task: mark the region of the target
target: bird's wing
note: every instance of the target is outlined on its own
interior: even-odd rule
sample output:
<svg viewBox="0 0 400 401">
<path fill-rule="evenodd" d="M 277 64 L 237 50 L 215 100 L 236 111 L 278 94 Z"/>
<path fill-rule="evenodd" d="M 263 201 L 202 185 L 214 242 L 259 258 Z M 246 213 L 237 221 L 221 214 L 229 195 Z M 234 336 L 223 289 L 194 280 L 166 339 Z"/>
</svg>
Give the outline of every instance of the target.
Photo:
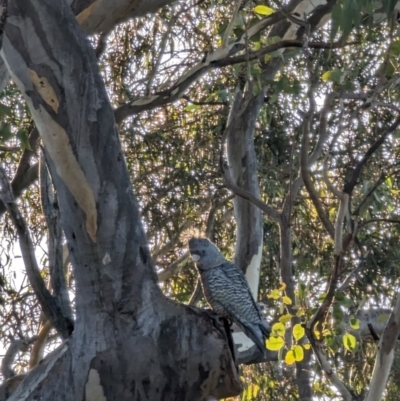
<svg viewBox="0 0 400 401">
<path fill-rule="evenodd" d="M 231 292 L 231 297 L 228 297 L 233 300 L 227 308 L 228 309 L 233 309 L 235 314 L 243 315 L 243 310 L 246 309 L 245 313 L 247 313 L 261 320 L 263 319 L 259 309 L 254 299 L 246 278 L 242 271 L 233 262 L 225 261 L 220 267 L 220 272 L 224 277 L 224 281 L 227 286 L 226 290 Z M 243 302 L 247 302 L 244 306 Z"/>
</svg>

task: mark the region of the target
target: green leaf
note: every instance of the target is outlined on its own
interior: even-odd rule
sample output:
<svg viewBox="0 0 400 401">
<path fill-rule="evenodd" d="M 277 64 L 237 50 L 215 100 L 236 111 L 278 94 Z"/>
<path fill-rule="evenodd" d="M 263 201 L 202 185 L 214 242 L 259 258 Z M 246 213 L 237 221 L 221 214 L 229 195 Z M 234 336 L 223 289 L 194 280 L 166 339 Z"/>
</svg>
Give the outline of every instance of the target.
<svg viewBox="0 0 400 401">
<path fill-rule="evenodd" d="M 360 323 L 359 319 L 358 319 L 353 316 L 351 316 L 350 319 L 350 327 L 354 330 L 358 330 L 360 327 Z"/>
<path fill-rule="evenodd" d="M 272 327 L 272 331 L 274 336 L 279 336 L 283 337 L 285 334 L 286 329 L 283 323 L 277 322 L 279 323 L 275 323 Z"/>
<path fill-rule="evenodd" d="M 287 296 L 286 295 L 282 297 L 283 302 L 287 305 L 291 305 L 292 304 L 292 300 Z"/>
<path fill-rule="evenodd" d="M 353 6 L 354 0 L 347 0 L 345 4 L 344 3 L 343 11 L 341 16 L 340 27 L 342 31 L 342 41 L 346 41 L 351 32 L 353 28 L 354 20 L 354 15 L 352 14 L 356 11 L 353 8 Z"/>
<path fill-rule="evenodd" d="M 397 0 L 382 0 L 382 4 L 385 11 L 388 17 L 390 17 L 392 14 L 395 6 L 397 2 Z"/>
<path fill-rule="evenodd" d="M 200 107 L 199 105 L 191 104 L 185 106 L 185 111 L 193 111 L 199 109 Z"/>
<path fill-rule="evenodd" d="M 322 74 L 321 79 L 324 81 L 331 81 L 331 75 L 332 75 L 331 71 L 326 71 L 326 72 Z"/>
<path fill-rule="evenodd" d="M 296 324 L 293 328 L 293 336 L 297 341 L 301 339 L 305 334 L 305 330 L 303 326 L 300 324 Z"/>
<path fill-rule="evenodd" d="M 271 298 L 277 300 L 275 299 L 279 299 L 281 295 L 280 291 L 277 289 L 275 289 L 271 291 L 267 296 L 267 297 L 271 299 Z"/>
<path fill-rule="evenodd" d="M 349 333 L 345 333 L 342 340 L 345 348 L 350 351 L 354 351 L 355 347 L 356 349 L 357 342 L 356 337 Z"/>
<path fill-rule="evenodd" d="M 342 8 L 341 4 L 337 3 L 333 6 L 331 17 L 332 22 L 331 25 L 330 40 L 333 41 L 339 29 L 340 25 L 341 18 L 342 12 Z"/>
<path fill-rule="evenodd" d="M 268 340 L 266 342 L 266 348 L 269 350 L 273 351 L 277 351 L 281 349 L 284 345 L 285 343 L 283 338 L 282 337 L 270 336 Z"/>
<path fill-rule="evenodd" d="M 7 116 L 11 116 L 12 112 L 11 108 L 5 105 L 0 103 L 0 114 L 7 115 Z"/>
<path fill-rule="evenodd" d="M 10 127 L 10 125 L 6 124 L 1 124 L 0 127 L 0 143 L 4 143 L 12 137 L 12 133 Z"/>
<path fill-rule="evenodd" d="M 342 320 L 344 315 L 342 310 L 339 305 L 335 304 L 333 307 L 333 310 L 332 315 L 334 319 L 339 321 Z"/>
<path fill-rule="evenodd" d="M 257 14 L 269 16 L 268 15 L 274 14 L 275 10 L 269 7 L 262 5 L 258 5 L 253 9 Z"/>
<path fill-rule="evenodd" d="M 286 315 L 282 315 L 279 319 L 279 323 L 280 321 L 283 325 L 284 324 L 290 321 L 292 317 L 292 315 L 290 314 L 284 314 Z"/>
<path fill-rule="evenodd" d="M 294 356 L 296 361 L 299 362 L 303 360 L 304 358 L 304 350 L 302 346 L 300 345 L 295 345 L 293 348 Z"/>
<path fill-rule="evenodd" d="M 344 292 L 336 292 L 335 295 L 335 300 L 338 301 L 343 301 L 345 297 L 343 293 Z"/>
<path fill-rule="evenodd" d="M 29 135 L 27 131 L 23 130 L 19 130 L 16 135 L 16 136 L 20 141 L 22 149 L 25 150 L 25 149 L 32 150 L 29 143 Z"/>
<path fill-rule="evenodd" d="M 296 361 L 296 359 L 293 350 L 289 350 L 286 354 L 285 356 L 285 360 L 286 364 L 291 365 L 295 363 Z"/>
</svg>

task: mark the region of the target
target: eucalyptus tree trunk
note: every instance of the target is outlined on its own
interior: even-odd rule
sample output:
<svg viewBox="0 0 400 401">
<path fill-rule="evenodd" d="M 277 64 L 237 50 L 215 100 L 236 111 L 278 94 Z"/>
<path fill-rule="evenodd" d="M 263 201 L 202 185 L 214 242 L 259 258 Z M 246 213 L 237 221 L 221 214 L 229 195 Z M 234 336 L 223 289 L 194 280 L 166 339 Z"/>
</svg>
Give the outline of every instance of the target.
<svg viewBox="0 0 400 401">
<path fill-rule="evenodd" d="M 240 384 L 223 325 L 208 314 L 173 302 L 164 297 L 160 291 L 141 222 L 137 202 L 133 194 L 114 119 L 93 51 L 66 1 L 40 0 L 15 0 L 9 3 L 1 54 L 13 79 L 24 96 L 37 126 L 44 146 L 46 160 L 59 200 L 61 220 L 73 266 L 76 286 L 76 321 L 72 336 L 27 376 L 10 400 L 145 400 L 200 400 L 211 396 L 221 398 L 239 394 Z"/>
<path fill-rule="evenodd" d="M 238 91 L 230 114 L 227 131 L 227 145 L 230 174 L 235 184 L 247 190 L 259 199 L 260 193 L 257 172 L 257 161 L 254 146 L 254 140 L 255 124 L 264 101 L 264 91 L 253 97 L 251 86 L 245 93 Z M 234 201 L 235 218 L 237 229 L 236 240 L 235 263 L 243 270 L 249 283 L 253 296 L 257 300 L 263 239 L 263 217 L 260 209 L 248 201 L 236 195 Z"/>
</svg>

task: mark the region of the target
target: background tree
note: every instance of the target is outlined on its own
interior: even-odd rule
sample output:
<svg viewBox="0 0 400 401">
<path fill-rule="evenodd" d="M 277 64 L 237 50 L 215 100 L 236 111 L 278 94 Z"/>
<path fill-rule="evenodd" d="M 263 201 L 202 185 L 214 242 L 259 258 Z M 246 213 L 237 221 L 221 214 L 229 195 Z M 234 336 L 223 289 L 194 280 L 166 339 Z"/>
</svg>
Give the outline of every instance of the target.
<svg viewBox="0 0 400 401">
<path fill-rule="evenodd" d="M 400 330 L 398 247 L 399 200 L 398 165 L 399 139 L 398 52 L 397 2 L 349 1 L 292 2 L 206 1 L 176 3 L 165 1 L 77 2 L 13 1 L 3 9 L 1 127 L 0 157 L 2 164 L 0 213 L 4 214 L 1 248 L 1 343 L 6 350 L 1 369 L 4 380 L 0 393 L 3 400 L 16 389 L 11 399 L 95 399 L 200 399 L 239 395 L 241 386 L 229 346 L 229 331 L 212 314 L 181 303 L 205 306 L 193 264 L 188 259 L 187 240 L 192 234 L 208 236 L 245 271 L 255 297 L 266 304 L 266 318 L 276 323 L 266 360 L 240 332 L 233 333 L 237 361 L 244 378 L 243 399 L 326 399 L 363 400 L 396 399 L 399 384 L 395 344 Z M 20 243 L 27 279 L 15 275 L 16 242 Z M 45 353 L 57 349 L 33 370 Z M 393 376 L 387 379 L 394 358 Z"/>
</svg>

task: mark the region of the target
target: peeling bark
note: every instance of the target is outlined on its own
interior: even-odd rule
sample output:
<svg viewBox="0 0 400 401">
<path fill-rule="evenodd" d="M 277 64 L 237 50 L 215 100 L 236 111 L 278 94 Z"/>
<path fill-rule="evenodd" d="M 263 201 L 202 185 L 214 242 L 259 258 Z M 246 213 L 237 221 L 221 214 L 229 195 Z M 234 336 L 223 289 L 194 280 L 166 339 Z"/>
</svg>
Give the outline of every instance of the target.
<svg viewBox="0 0 400 401">
<path fill-rule="evenodd" d="M 66 2 L 47 0 L 16 0 L 10 3 L 3 41 L 2 55 L 13 78 L 26 100 L 44 143 L 45 156 L 59 200 L 62 227 L 67 240 L 76 283 L 76 319 L 74 331 L 68 340 L 28 374 L 11 399 L 71 400 L 112 399 L 153 400 L 200 400 L 209 396 L 220 398 L 237 395 L 242 389 L 229 345 L 230 334 L 219 320 L 207 313 L 173 303 L 164 297 L 159 290 L 140 218 L 137 201 L 133 194 L 112 111 L 98 70 L 95 56 Z"/>
</svg>

